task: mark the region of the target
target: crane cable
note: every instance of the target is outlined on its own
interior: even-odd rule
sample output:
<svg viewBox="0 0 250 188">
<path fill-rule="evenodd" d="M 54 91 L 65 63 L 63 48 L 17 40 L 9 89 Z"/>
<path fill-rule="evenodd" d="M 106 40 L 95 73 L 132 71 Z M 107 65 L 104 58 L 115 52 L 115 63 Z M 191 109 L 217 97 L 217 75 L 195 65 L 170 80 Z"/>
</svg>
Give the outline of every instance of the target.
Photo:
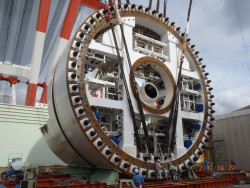
<svg viewBox="0 0 250 188">
<path fill-rule="evenodd" d="M 141 102 L 140 98 L 139 93 L 135 79 L 132 66 L 126 41 L 123 27 L 122 26 L 122 22 L 121 17 L 119 13 L 118 8 L 117 1 L 115 1 L 117 17 L 118 17 L 118 23 L 121 31 L 122 39 L 125 48 L 127 59 L 127 61 L 129 66 L 131 79 L 132 79 L 132 87 L 134 91 L 134 95 L 136 100 L 139 111 L 139 112 L 141 119 L 142 124 L 145 137 L 145 139 L 148 149 L 149 153 L 152 153 L 152 149 L 148 133 L 147 126 L 145 121 L 145 117 L 141 103 Z"/>
<path fill-rule="evenodd" d="M 163 17 L 166 17 L 167 7 L 167 0 L 164 0 L 163 14 Z"/>
<path fill-rule="evenodd" d="M 241 20 L 239 10 L 238 3 L 237 5 L 236 0 L 234 0 L 235 7 L 237 15 L 239 21 L 238 21 L 241 34 L 241 37 L 244 51 L 246 58 L 246 62 L 249 75 L 250 78 L 250 62 L 248 53 L 247 48 L 245 37 L 243 31 L 242 23 Z"/>
<path fill-rule="evenodd" d="M 140 142 L 140 140 L 137 126 L 136 121 L 134 110 L 130 96 L 126 80 L 123 67 L 123 64 L 121 60 L 120 53 L 118 46 L 118 45 L 115 33 L 114 28 L 112 17 L 109 7 L 109 4 L 107 4 L 108 17 L 109 23 L 110 24 L 113 37 L 115 45 L 115 50 L 116 48 L 118 62 L 121 72 L 121 77 L 123 81 L 124 86 L 127 97 L 127 99 L 129 106 L 130 112 L 132 119 L 134 130 L 136 141 L 136 145 L 139 152 L 143 151 L 142 150 L 141 140 Z M 137 154 L 139 154 L 138 151 Z"/>
<path fill-rule="evenodd" d="M 175 90 L 175 94 L 173 97 L 173 104 L 172 104 L 168 122 L 166 126 L 165 137 L 164 136 L 163 147 L 163 152 L 167 150 L 165 149 L 168 149 L 169 156 L 173 151 L 174 140 L 176 129 L 176 124 L 178 113 L 179 94 L 179 85 L 181 80 L 181 76 L 182 66 L 184 61 L 185 55 L 185 51 L 187 47 L 187 43 L 186 45 L 189 28 L 189 22 L 191 10 L 192 2 L 192 0 L 190 0 L 188 12 L 187 16 L 187 20 L 186 24 L 185 33 L 183 39 L 182 51 L 180 59 L 179 71 L 178 75 L 176 88 Z M 170 127 L 173 125 L 172 137 L 171 142 L 171 152 L 169 150 L 169 133 Z M 174 122 L 173 120 L 174 118 Z"/>
<path fill-rule="evenodd" d="M 169 146 L 171 151 L 173 151 L 174 150 L 175 142 L 176 126 L 178 114 L 179 100 L 179 87 L 181 80 L 181 73 L 182 67 L 184 60 L 185 54 L 184 54 L 187 47 L 187 39 L 189 27 L 189 21 L 191 10 L 192 0 L 190 2 L 188 11 L 187 20 L 185 31 L 184 40 L 183 44 L 181 57 L 180 62 L 180 68 L 179 72 L 177 85 L 176 92 L 176 99 L 174 115 L 173 122 L 173 128 L 172 133 L 170 146 Z"/>
</svg>

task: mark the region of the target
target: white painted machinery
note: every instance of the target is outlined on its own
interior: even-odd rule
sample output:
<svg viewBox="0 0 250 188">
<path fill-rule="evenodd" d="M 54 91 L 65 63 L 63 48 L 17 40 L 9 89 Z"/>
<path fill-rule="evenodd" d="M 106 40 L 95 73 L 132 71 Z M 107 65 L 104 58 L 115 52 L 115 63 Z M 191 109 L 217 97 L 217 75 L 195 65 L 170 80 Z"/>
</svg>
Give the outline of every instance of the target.
<svg viewBox="0 0 250 188">
<path fill-rule="evenodd" d="M 154 178 L 155 174 L 154 158 L 160 158 L 164 169 L 168 167 L 170 160 L 181 172 L 191 167 L 203 152 L 211 132 L 214 113 L 211 90 L 205 70 L 198 53 L 190 43 L 190 39 L 187 39 L 187 49 L 181 67 L 180 60 L 184 35 L 176 25 L 161 14 L 141 6 L 125 4 L 117 7 L 112 6 L 99 10 L 88 17 L 81 25 L 75 34 L 72 41 L 60 58 L 50 79 L 48 97 L 49 119 L 42 131 L 47 140 L 50 147 L 58 157 L 68 164 L 90 167 L 116 169 L 132 177 L 134 168 L 138 168 L 141 174 L 146 178 Z"/>
</svg>

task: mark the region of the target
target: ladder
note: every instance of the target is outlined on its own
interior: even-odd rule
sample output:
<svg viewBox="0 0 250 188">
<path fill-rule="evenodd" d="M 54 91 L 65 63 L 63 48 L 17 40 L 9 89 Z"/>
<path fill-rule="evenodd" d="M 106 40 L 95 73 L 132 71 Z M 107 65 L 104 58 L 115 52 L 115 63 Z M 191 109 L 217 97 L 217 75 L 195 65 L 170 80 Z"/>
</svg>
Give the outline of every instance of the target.
<svg viewBox="0 0 250 188">
<path fill-rule="evenodd" d="M 154 130 L 154 134 L 156 141 L 157 154 L 158 152 L 160 155 L 160 161 L 163 162 L 164 162 L 164 155 L 162 151 L 160 143 L 156 134 Z"/>
<path fill-rule="evenodd" d="M 160 143 L 157 136 L 156 135 L 155 131 L 154 134 L 156 139 L 157 153 L 160 153 L 160 160 L 164 166 L 162 168 L 163 172 L 166 173 L 166 176 L 167 180 L 168 180 L 172 181 L 171 176 L 169 172 L 169 170 L 165 163 L 164 162 L 164 155 L 162 151 Z M 164 170 L 165 167 L 166 171 L 166 172 Z"/>
</svg>

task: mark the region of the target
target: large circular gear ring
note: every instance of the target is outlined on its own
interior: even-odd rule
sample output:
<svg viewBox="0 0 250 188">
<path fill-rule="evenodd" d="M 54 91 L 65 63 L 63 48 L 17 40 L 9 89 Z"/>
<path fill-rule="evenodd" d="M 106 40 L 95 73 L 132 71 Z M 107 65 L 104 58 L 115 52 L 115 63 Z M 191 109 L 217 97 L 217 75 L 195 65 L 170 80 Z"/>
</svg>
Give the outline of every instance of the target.
<svg viewBox="0 0 250 188">
<path fill-rule="evenodd" d="M 138 151 L 134 140 L 134 131 L 128 107 L 127 100 L 118 63 L 113 40 L 111 33 L 106 9 L 99 10 L 87 18 L 77 31 L 69 47 L 60 60 L 55 69 L 49 88 L 48 101 L 50 118 L 44 133 L 50 147 L 58 157 L 68 164 L 101 168 L 117 169 L 124 174 L 132 177 L 134 168 L 138 168 L 141 174 L 147 179 L 154 178 L 155 172 L 154 157 L 160 157 L 160 145 L 169 116 L 175 90 L 183 38 L 179 28 L 175 27 L 174 22 L 170 22 L 168 18 L 163 18 L 162 15 L 141 6 L 131 5 L 121 5 L 118 10 L 121 17 L 135 77 L 146 119 L 147 127 L 153 147 L 153 153 L 149 153 L 146 145 L 143 141 L 145 136 L 141 127 L 140 118 L 131 86 L 131 72 L 127 65 L 127 59 L 120 33 L 116 13 L 114 7 L 109 7 L 113 20 L 116 36 L 119 42 L 118 46 L 123 60 L 123 65 L 138 124 L 137 125 L 141 141 L 144 145 L 142 151 Z M 176 132 L 174 139 L 175 146 L 171 153 L 163 153 L 165 157 L 162 161 L 163 170 L 167 170 L 170 162 L 177 166 L 179 172 L 186 170 L 197 160 L 203 152 L 213 126 L 213 106 L 211 90 L 204 67 L 193 45 L 188 42 L 182 73 L 182 81 L 180 86 L 179 107 Z M 169 131 L 173 132 L 173 128 Z"/>
</svg>

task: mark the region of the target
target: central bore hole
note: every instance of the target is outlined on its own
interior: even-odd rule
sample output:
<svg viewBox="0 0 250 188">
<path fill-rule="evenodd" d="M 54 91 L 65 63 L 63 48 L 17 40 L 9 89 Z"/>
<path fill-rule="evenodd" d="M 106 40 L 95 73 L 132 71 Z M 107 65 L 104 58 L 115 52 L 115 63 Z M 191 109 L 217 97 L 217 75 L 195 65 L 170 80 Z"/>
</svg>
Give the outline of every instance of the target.
<svg viewBox="0 0 250 188">
<path fill-rule="evenodd" d="M 147 95 L 151 98 L 155 98 L 157 95 L 157 91 L 156 90 L 152 85 L 148 84 L 145 86 L 145 91 Z"/>
</svg>

